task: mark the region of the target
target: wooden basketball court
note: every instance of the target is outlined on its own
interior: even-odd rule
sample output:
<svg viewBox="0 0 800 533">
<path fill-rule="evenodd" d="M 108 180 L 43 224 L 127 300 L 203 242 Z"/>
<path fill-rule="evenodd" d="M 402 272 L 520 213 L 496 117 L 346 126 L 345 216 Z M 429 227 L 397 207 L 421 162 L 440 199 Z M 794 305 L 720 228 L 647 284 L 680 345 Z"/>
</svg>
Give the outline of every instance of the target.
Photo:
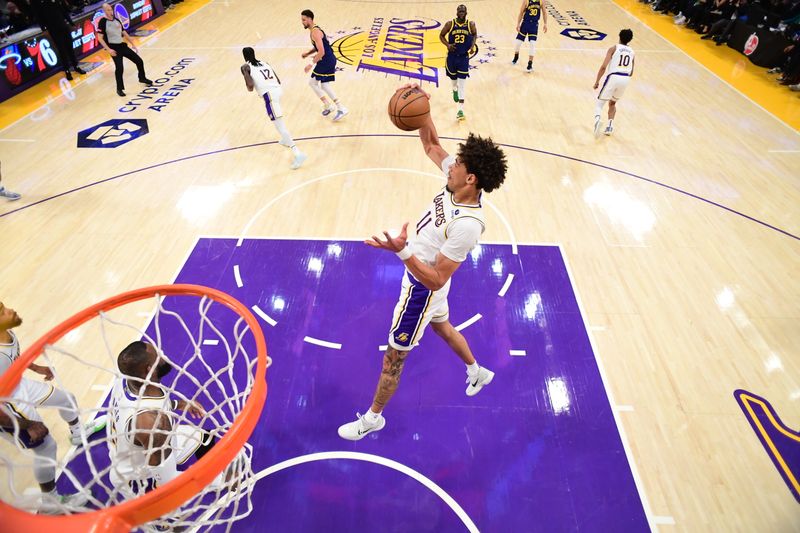
<svg viewBox="0 0 800 533">
<path fill-rule="evenodd" d="M 0 132 L 3 185 L 24 195 L 20 201 L 0 204 L 0 226 L 5 234 L 0 299 L 26 320 L 16 332 L 24 346 L 68 316 L 101 299 L 133 288 L 173 282 L 202 237 L 292 240 L 311 250 L 319 241 L 355 241 L 412 221 L 442 185 L 416 137 L 393 128 L 386 115 L 387 101 L 402 81 L 388 61 L 368 58 L 371 30 L 387 32 L 390 25 L 424 27 L 425 78 L 433 116 L 445 148 L 453 153 L 468 131 L 491 136 L 506 151 L 510 170 L 505 186 L 488 196 L 486 244 L 502 249 L 543 243 L 560 247 L 597 364 L 597 368 L 649 528 L 661 531 L 795 531 L 799 527 L 800 415 L 800 141 L 797 132 L 611 1 L 558 0 L 536 47 L 535 74 L 524 73 L 525 48 L 519 65 L 510 65 L 518 1 L 465 1 L 481 37 L 467 86 L 466 121 L 459 124 L 436 33 L 453 16 L 458 2 L 325 1 L 320 3 L 186 0 L 181 16 L 142 42 L 141 54 L 158 92 L 144 95 L 131 64 L 126 65 L 127 99 L 116 96 L 111 62 L 75 83 Z M 613 137 L 593 137 L 594 77 L 607 49 L 626 26 L 633 30 L 637 69 L 618 111 Z M 299 12 L 310 7 L 341 55 L 334 88 L 351 113 L 337 124 L 320 115 L 321 105 L 308 86 L 301 53 L 311 48 Z M 259 97 L 246 91 L 240 72 L 242 46 L 251 46 L 277 69 L 283 84 L 285 122 L 309 160 L 295 172 Z M 76 148 L 78 134 L 111 119 L 146 119 L 149 132 L 115 148 Z M 564 391 L 572 408 L 557 413 L 546 381 L 514 382 L 540 398 L 543 415 L 582 418 L 585 383 L 568 377 Z M 59 371 L 83 404 L 101 402 L 107 379 L 63 367 Z M 373 390 L 377 369 L 341 387 L 358 391 L 359 403 L 345 406 L 354 413 Z M 762 418 L 733 394 L 741 389 L 770 403 L 773 415 Z M 370 300 L 368 282 L 341 276 L 353 302 Z M 482 321 L 499 322 L 524 309 L 502 309 L 485 300 Z M 485 356 L 508 375 L 516 372 L 507 351 Z M 592 517 L 577 508 L 569 529 L 594 530 Z M 527 348 L 526 365 L 544 361 L 547 342 Z M 345 347 L 334 356 L 345 368 L 365 359 Z M 474 522 L 481 531 L 501 530 L 485 509 Z M 288 276 L 287 295 L 318 289 Z M 251 265 L 267 278 L 278 266 L 254 256 Z M 561 32 L 577 27 L 607 34 L 603 40 Z M 451 294 L 468 295 L 471 288 L 455 273 Z M 271 382 L 268 406 L 289 402 Z M 271 351 L 275 369 L 297 354 Z M 53 434 L 65 440 L 63 423 L 48 417 Z M 13 99 L 0 107 L 6 117 L 20 111 Z M 544 315 L 558 314 L 552 301 L 540 300 Z M 529 530 L 556 530 L 532 517 Z M 265 415 L 262 431 L 284 422 Z M 399 404 L 386 409 L 389 422 L 404 408 Z M 331 441 L 342 419 L 329 419 Z M 377 336 L 390 316 L 377 316 Z M 389 446 L 389 425 L 377 442 Z M 276 332 L 264 323 L 268 346 Z M 358 449 L 341 440 L 340 450 Z M 504 342 L 496 331 L 485 338 Z M 535 484 L 536 468 L 525 474 Z M 422 392 L 428 377 L 418 375 Z M 229 269 L 217 277 L 232 280 Z M 376 345 L 373 368 L 380 365 Z"/>
</svg>

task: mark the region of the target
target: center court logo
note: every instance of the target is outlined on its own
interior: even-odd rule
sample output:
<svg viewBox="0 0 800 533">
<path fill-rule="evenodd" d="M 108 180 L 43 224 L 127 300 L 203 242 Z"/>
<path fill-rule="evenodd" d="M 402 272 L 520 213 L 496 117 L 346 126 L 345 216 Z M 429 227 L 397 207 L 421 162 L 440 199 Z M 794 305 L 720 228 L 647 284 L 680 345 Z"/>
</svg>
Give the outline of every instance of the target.
<svg viewBox="0 0 800 533">
<path fill-rule="evenodd" d="M 338 60 L 347 65 L 355 65 L 357 71 L 369 71 L 430 82 L 438 86 L 439 80 L 439 69 L 445 68 L 447 49 L 439 40 L 442 23 L 433 19 L 419 18 L 404 19 L 395 17 L 390 19 L 380 17 L 374 18 L 371 26 L 366 32 L 357 27 L 353 28 L 354 32 L 336 39 L 331 45 Z M 490 42 L 480 36 L 470 53 L 470 58 L 475 58 L 479 53 L 479 44 L 490 46 Z M 492 47 L 488 46 L 485 56 L 478 59 L 479 64 L 487 63 L 494 56 Z M 477 68 L 471 64 L 470 69 Z"/>
<path fill-rule="evenodd" d="M 78 132 L 77 148 L 116 148 L 148 133 L 149 131 L 146 119 L 112 119 L 87 129 Z"/>
<path fill-rule="evenodd" d="M 587 28 L 569 28 L 563 30 L 560 34 L 575 40 L 603 40 L 607 35 L 599 31 Z"/>
</svg>

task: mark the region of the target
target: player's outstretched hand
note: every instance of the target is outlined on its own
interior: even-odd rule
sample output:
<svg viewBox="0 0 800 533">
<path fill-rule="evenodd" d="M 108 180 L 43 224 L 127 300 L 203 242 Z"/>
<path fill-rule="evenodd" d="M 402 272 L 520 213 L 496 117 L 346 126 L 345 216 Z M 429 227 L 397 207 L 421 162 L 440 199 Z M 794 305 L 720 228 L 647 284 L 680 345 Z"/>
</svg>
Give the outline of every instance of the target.
<svg viewBox="0 0 800 533">
<path fill-rule="evenodd" d="M 599 85 L 599 82 L 596 82 L 593 87 L 594 89 L 598 89 Z"/>
<path fill-rule="evenodd" d="M 365 240 L 365 244 L 372 246 L 372 247 L 382 249 L 396 253 L 402 250 L 406 247 L 408 221 L 403 226 L 399 235 L 393 238 L 386 230 L 382 234 L 386 237 L 386 241 L 381 240 L 378 236 L 373 235 L 371 239 Z"/>
<path fill-rule="evenodd" d="M 198 403 L 193 401 L 181 401 L 179 405 L 180 409 L 186 412 L 192 417 L 198 419 L 203 417 L 206 413 L 202 406 Z"/>
</svg>

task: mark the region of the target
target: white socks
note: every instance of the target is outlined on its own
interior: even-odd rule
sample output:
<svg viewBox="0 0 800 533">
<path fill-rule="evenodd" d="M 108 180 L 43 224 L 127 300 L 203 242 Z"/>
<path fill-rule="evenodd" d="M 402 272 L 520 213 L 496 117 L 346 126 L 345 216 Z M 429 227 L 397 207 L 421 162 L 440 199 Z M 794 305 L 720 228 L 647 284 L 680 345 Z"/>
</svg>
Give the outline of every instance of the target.
<svg viewBox="0 0 800 533">
<path fill-rule="evenodd" d="M 317 96 L 321 98 L 324 98 L 325 94 L 322 89 L 320 81 L 316 79 L 312 78 L 309 81 L 309 85 Z"/>
<path fill-rule="evenodd" d="M 366 421 L 368 423 L 372 425 L 376 424 L 378 422 L 380 415 L 380 413 L 376 413 L 372 412 L 371 408 L 369 408 L 363 417 Z"/>
<path fill-rule="evenodd" d="M 325 94 L 327 94 L 330 99 L 334 102 L 334 104 L 338 106 L 338 99 L 335 94 L 331 86 L 330 82 L 325 83 L 321 83 L 321 87 Z"/>
<path fill-rule="evenodd" d="M 278 117 L 273 122 L 275 126 L 281 137 L 281 141 L 291 147 L 295 145 L 294 141 L 285 124 L 282 117 Z"/>
<path fill-rule="evenodd" d="M 595 112 L 595 116 L 600 116 L 602 115 L 602 111 L 605 103 L 603 100 L 598 99 L 596 105 Z"/>
<path fill-rule="evenodd" d="M 474 363 L 470 365 L 466 365 L 467 367 L 467 371 L 468 375 L 472 377 L 477 376 L 480 367 L 476 361 L 475 363 Z"/>
</svg>

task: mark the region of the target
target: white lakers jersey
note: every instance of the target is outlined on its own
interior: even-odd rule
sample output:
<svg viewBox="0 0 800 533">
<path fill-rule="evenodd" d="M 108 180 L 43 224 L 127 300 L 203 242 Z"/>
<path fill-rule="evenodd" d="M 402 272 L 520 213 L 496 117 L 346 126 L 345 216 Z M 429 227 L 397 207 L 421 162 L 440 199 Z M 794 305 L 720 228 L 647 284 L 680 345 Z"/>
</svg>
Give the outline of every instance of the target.
<svg viewBox="0 0 800 533">
<path fill-rule="evenodd" d="M 445 187 L 435 197 L 416 225 L 416 237 L 411 244 L 412 253 L 426 264 L 434 266 L 438 252 L 456 262 L 463 262 L 470 251 L 477 243 L 485 228 L 484 216 L 480 202 L 476 205 L 466 205 L 456 203 L 451 193 Z M 446 176 L 456 160 L 455 156 L 450 156 L 442 162 L 442 169 Z"/>
<path fill-rule="evenodd" d="M 269 91 L 281 86 L 280 82 L 275 72 L 270 65 L 263 61 L 260 61 L 261 65 L 257 66 L 249 64 L 250 70 L 250 75 L 253 80 L 255 91 L 262 96 Z"/>
<path fill-rule="evenodd" d="M 632 48 L 626 45 L 621 44 L 617 44 L 610 60 L 607 72 L 609 74 L 615 73 L 628 75 L 632 75 L 634 64 L 634 52 Z"/>
<path fill-rule="evenodd" d="M 12 331 L 7 331 L 11 337 L 11 343 L 0 343 L 0 375 L 2 375 L 20 355 L 20 348 L 18 340 Z"/>
<path fill-rule="evenodd" d="M 172 405 L 167 394 L 162 390 L 162 395 L 152 396 L 145 396 L 133 392 L 125 379 L 119 378 L 115 381 L 110 400 L 108 417 L 109 447 L 109 456 L 112 463 L 112 468 L 125 477 L 144 479 L 153 477 L 150 472 L 152 468 L 147 463 L 146 450 L 134 442 L 136 430 L 135 421 L 138 414 L 148 411 L 161 411 L 167 414 L 172 414 Z"/>
</svg>

